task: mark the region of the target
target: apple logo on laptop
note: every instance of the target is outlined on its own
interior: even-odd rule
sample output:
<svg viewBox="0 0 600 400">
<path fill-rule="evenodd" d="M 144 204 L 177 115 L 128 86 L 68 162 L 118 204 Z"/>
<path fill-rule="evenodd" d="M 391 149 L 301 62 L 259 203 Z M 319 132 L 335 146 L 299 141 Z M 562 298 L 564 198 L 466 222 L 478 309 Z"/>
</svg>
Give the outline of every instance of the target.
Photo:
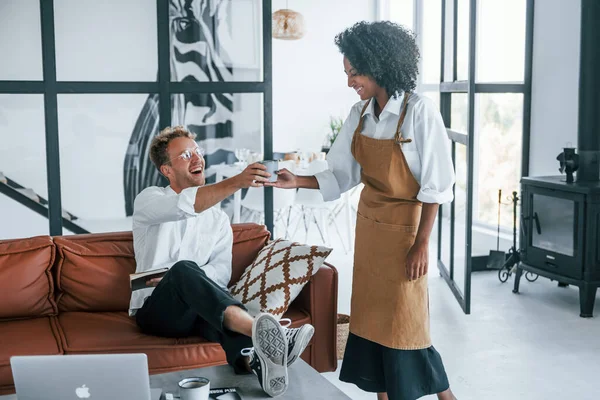
<svg viewBox="0 0 600 400">
<path fill-rule="evenodd" d="M 76 388 L 75 392 L 78 398 L 82 399 L 87 398 L 88 398 L 91 396 L 89 392 L 89 389 L 85 384 L 80 387 Z"/>
</svg>

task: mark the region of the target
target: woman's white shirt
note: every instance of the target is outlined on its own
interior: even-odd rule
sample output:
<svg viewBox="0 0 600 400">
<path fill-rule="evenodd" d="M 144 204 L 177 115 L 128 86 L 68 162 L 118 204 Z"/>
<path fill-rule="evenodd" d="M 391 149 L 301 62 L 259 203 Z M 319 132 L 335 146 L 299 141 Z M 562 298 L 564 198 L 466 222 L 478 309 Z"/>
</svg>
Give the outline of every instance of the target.
<svg viewBox="0 0 600 400">
<path fill-rule="evenodd" d="M 452 188 L 455 181 L 454 169 L 451 157 L 450 144 L 442 118 L 434 103 L 430 99 L 413 93 L 409 99 L 407 111 L 401 131 L 403 139 L 412 139 L 412 143 L 402 143 L 402 150 L 410 170 L 421 187 L 416 199 L 422 202 L 443 204 L 453 200 Z M 353 106 L 327 156 L 329 169 L 315 175 L 318 181 L 321 192 L 325 201 L 336 200 L 343 193 L 359 184 L 361 180 L 361 167 L 352 155 L 351 145 L 355 129 L 358 125 L 361 111 L 366 101 L 361 101 Z M 375 117 L 373 99 L 365 111 L 362 135 L 376 139 L 390 139 L 394 138 L 401 110 L 404 94 L 390 98 L 379 117 Z"/>
</svg>

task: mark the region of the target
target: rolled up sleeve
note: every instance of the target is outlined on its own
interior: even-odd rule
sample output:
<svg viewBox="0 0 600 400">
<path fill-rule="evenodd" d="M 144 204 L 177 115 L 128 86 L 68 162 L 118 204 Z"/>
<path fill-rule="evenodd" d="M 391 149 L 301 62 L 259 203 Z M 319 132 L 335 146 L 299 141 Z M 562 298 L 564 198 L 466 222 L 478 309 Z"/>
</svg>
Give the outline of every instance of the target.
<svg viewBox="0 0 600 400">
<path fill-rule="evenodd" d="M 333 172 L 329 169 L 315 174 L 315 175 L 319 185 L 320 191 L 325 201 L 332 201 L 338 199 L 341 195 L 341 191 L 339 187 L 338 182 Z"/>
<path fill-rule="evenodd" d="M 174 192 L 165 192 L 164 188 L 154 187 L 150 187 L 143 190 L 136 198 L 134 204 L 133 222 L 134 226 L 145 226 L 180 220 L 188 218 L 197 215 L 194 209 L 195 200 L 198 187 L 192 187 L 184 189 L 178 194 Z"/>
<path fill-rule="evenodd" d="M 455 182 L 454 168 L 451 156 L 450 143 L 442 118 L 432 101 L 427 98 L 423 98 L 416 106 L 414 127 L 416 146 L 421 160 L 420 189 L 417 198 L 420 202 L 442 204 L 453 201 L 453 186 Z"/>
<path fill-rule="evenodd" d="M 345 192 L 359 184 L 361 180 L 361 167 L 352 155 L 351 146 L 355 128 L 358 124 L 360 113 L 360 103 L 353 107 L 348 117 L 344 123 L 340 131 L 327 156 L 328 170 L 316 174 L 315 176 L 319 184 L 319 189 L 325 201 L 332 201 L 337 199 Z"/>
</svg>

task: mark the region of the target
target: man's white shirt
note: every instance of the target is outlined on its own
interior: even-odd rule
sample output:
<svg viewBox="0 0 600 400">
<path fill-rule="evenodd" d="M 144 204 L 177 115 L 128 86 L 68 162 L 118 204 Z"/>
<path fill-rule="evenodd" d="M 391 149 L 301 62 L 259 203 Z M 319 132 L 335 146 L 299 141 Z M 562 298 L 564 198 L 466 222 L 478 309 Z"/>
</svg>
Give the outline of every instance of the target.
<svg viewBox="0 0 600 400">
<path fill-rule="evenodd" d="M 135 198 L 132 227 L 133 231 L 136 272 L 143 272 L 156 269 L 172 267 L 177 261 L 188 260 L 196 262 L 209 278 L 225 289 L 231 277 L 233 234 L 228 216 L 216 206 L 199 213 L 195 213 L 194 206 L 198 187 L 185 188 L 179 195 L 169 186 L 165 188 L 157 187 L 148 187 Z M 137 309 L 141 308 L 146 297 L 150 296 L 154 288 L 150 287 L 132 292 L 129 314 L 134 315 Z"/>
</svg>

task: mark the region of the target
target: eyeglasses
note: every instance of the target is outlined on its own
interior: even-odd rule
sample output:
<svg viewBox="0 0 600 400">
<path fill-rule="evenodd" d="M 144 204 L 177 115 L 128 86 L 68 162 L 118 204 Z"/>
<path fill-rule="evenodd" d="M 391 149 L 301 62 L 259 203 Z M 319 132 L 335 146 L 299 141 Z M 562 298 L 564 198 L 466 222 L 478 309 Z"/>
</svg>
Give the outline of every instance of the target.
<svg viewBox="0 0 600 400">
<path fill-rule="evenodd" d="M 203 157 L 205 153 L 203 149 L 199 147 L 194 147 L 196 148 L 187 149 L 179 155 L 173 158 L 168 160 L 167 162 L 171 162 L 173 160 L 177 158 L 181 158 L 186 161 L 187 161 L 191 160 L 194 154 L 195 154 L 200 157 Z"/>
</svg>

